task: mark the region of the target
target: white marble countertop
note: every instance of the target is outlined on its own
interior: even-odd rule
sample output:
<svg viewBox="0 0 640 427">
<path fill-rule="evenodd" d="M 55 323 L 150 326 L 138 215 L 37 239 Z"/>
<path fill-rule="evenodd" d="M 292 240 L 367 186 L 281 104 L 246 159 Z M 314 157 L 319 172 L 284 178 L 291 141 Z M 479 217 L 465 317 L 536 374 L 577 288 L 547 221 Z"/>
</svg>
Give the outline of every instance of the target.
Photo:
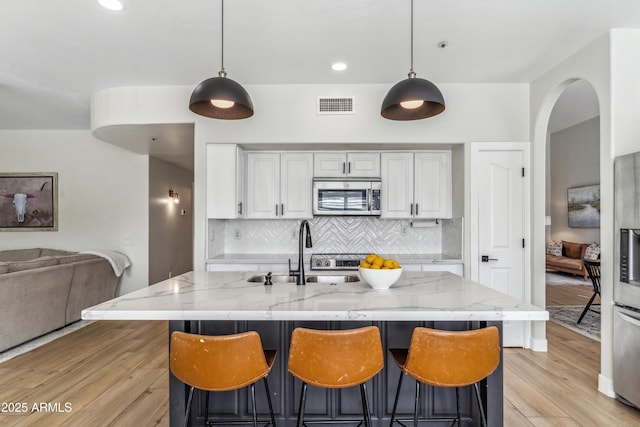
<svg viewBox="0 0 640 427">
<path fill-rule="evenodd" d="M 347 320 L 380 321 L 437 320 L 470 321 L 548 320 L 548 312 L 542 309 L 448 272 L 404 272 L 399 280 L 388 290 L 374 290 L 363 281 L 333 285 L 326 283 L 309 283 L 305 286 L 297 286 L 293 283 L 275 283 L 271 286 L 246 281 L 257 272 L 199 272 L 186 273 L 84 310 L 81 317 L 86 320 L 310 320 L 332 321 Z"/>
<path fill-rule="evenodd" d="M 250 263 L 255 264 L 266 264 L 270 263 L 279 264 L 287 264 L 289 258 L 293 264 L 297 264 L 298 254 L 223 254 L 206 259 L 208 264 L 223 264 L 227 263 L 236 264 Z M 460 264 L 464 262 L 459 258 L 454 258 L 441 254 L 383 254 L 387 258 L 392 258 L 397 260 L 401 263 L 410 264 L 427 264 L 432 263 L 455 264 Z M 305 265 L 309 265 L 310 259 L 310 253 L 305 253 L 304 259 Z"/>
</svg>

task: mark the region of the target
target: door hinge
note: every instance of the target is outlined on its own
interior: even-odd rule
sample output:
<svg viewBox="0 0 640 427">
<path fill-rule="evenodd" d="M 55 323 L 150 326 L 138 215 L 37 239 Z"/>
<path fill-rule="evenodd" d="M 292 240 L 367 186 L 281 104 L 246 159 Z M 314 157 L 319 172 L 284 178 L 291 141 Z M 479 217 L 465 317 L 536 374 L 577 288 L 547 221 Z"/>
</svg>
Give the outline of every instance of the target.
<svg viewBox="0 0 640 427">
<path fill-rule="evenodd" d="M 522 177 L 525 177 L 525 169 L 523 166 L 522 171 Z"/>
<path fill-rule="evenodd" d="M 525 240 L 523 237 L 522 242 L 522 248 L 525 248 Z"/>
</svg>

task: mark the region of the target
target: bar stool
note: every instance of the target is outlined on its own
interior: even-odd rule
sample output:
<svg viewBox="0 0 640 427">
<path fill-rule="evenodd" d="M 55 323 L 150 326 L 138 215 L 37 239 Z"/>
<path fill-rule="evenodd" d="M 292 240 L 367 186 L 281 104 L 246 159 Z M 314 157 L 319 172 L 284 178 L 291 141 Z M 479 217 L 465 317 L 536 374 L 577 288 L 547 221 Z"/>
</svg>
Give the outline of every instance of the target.
<svg viewBox="0 0 640 427">
<path fill-rule="evenodd" d="M 486 427 L 486 420 L 478 386 L 478 382 L 490 375 L 497 367 L 500 361 L 500 341 L 498 329 L 494 326 L 468 331 L 445 331 L 419 327 L 414 329 L 409 349 L 390 349 L 391 354 L 401 370 L 390 423 L 391 427 L 395 421 L 401 424 L 400 420 L 395 420 L 395 415 L 403 377 L 407 374 L 416 380 L 416 390 L 413 423 L 418 426 L 418 406 L 420 398 L 420 383 L 443 387 L 456 387 L 456 398 L 457 418 L 453 419 L 452 427 L 456 422 L 461 427 L 459 392 L 459 387 L 474 385 L 476 397 L 480 410 L 482 425 Z"/>
<path fill-rule="evenodd" d="M 215 424 L 228 424 L 228 422 L 208 422 L 208 405 L 209 391 L 223 391 L 236 390 L 250 385 L 253 415 L 253 426 L 257 427 L 258 422 L 256 412 L 255 383 L 263 378 L 270 415 L 270 423 L 275 427 L 275 419 L 268 385 L 267 376 L 273 365 L 277 352 L 273 350 L 263 350 L 259 334 L 254 331 L 222 336 L 207 336 L 176 331 L 171 334 L 170 359 L 170 371 L 180 380 L 191 387 L 188 398 L 184 422 L 184 427 L 188 425 L 194 389 L 206 391 L 205 416 L 204 426 Z"/>
<path fill-rule="evenodd" d="M 371 426 L 371 420 L 365 383 L 372 378 L 383 368 L 384 358 L 379 330 L 375 325 L 361 328 L 345 330 L 315 330 L 303 328 L 297 328 L 292 332 L 288 363 L 288 369 L 291 374 L 302 381 L 302 385 L 297 422 L 298 427 L 305 425 L 304 420 L 307 386 L 308 384 L 319 387 L 334 389 L 360 386 L 363 413 L 365 426 Z"/>
</svg>

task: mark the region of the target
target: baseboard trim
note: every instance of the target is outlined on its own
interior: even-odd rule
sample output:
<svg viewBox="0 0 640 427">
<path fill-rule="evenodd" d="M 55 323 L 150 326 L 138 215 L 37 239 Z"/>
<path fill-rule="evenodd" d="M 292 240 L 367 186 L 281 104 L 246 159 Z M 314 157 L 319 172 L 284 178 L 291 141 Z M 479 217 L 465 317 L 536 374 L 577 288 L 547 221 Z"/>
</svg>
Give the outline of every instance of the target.
<svg viewBox="0 0 640 427">
<path fill-rule="evenodd" d="M 531 349 L 532 351 L 541 352 L 548 352 L 548 341 L 545 339 L 531 339 Z"/>
<path fill-rule="evenodd" d="M 602 374 L 598 374 L 598 391 L 603 394 L 611 398 L 616 398 L 612 380 L 603 376 Z"/>
</svg>

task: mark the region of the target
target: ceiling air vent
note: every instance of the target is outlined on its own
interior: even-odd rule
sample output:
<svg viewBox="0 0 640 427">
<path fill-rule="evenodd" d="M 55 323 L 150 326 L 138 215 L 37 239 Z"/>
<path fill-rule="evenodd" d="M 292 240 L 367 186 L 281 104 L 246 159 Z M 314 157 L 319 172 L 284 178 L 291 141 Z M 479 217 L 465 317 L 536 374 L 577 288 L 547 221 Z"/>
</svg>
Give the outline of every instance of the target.
<svg viewBox="0 0 640 427">
<path fill-rule="evenodd" d="M 344 97 L 340 98 L 336 97 L 317 97 L 317 114 L 321 115 L 336 114 L 355 114 L 355 101 L 354 97 Z"/>
</svg>

